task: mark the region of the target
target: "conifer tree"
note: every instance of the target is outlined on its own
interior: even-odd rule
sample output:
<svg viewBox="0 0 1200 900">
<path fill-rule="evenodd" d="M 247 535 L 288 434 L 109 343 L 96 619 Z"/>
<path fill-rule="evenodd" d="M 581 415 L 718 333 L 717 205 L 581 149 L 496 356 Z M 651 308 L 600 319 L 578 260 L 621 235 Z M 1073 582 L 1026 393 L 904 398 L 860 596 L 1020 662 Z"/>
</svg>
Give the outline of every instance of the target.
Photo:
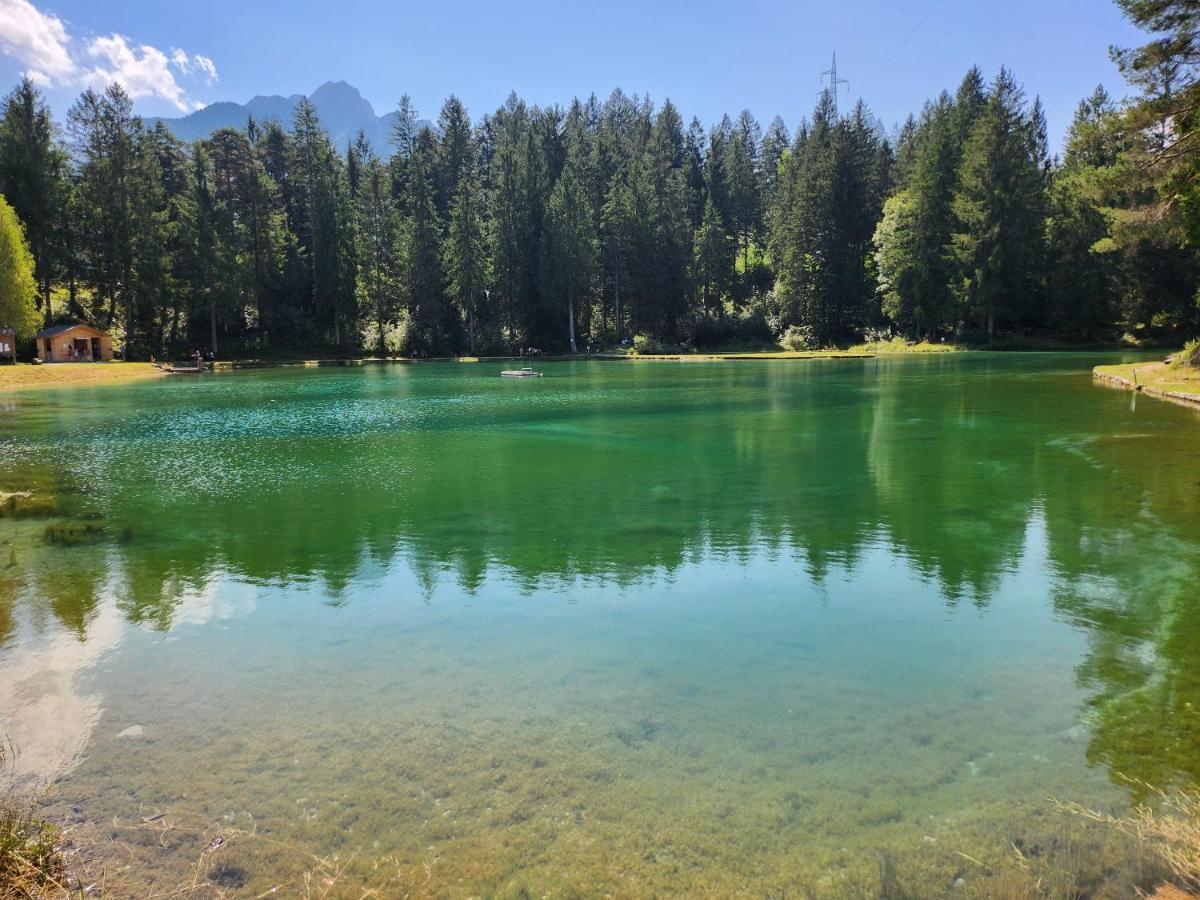
<svg viewBox="0 0 1200 900">
<path fill-rule="evenodd" d="M 594 216 L 589 200 L 571 166 L 566 166 L 561 174 L 550 196 L 542 239 L 540 263 L 541 288 L 544 296 L 559 306 L 566 325 L 566 339 L 572 353 L 578 352 L 576 337 L 577 314 L 581 304 L 589 300 L 596 274 L 599 246 L 594 227 Z"/>
<path fill-rule="evenodd" d="M 992 339 L 998 321 L 1012 321 L 1023 312 L 1023 303 L 1028 301 L 1038 259 L 1042 259 L 1042 214 L 1044 207 L 1044 160 L 1039 158 L 1040 144 L 1036 136 L 1037 120 L 1027 112 L 1021 90 L 1007 69 L 1002 69 L 988 92 L 986 103 L 968 136 L 964 149 L 954 207 L 958 225 L 952 241 L 960 272 L 955 291 L 967 317 L 973 319 Z"/>
<path fill-rule="evenodd" d="M 4 194 L 24 224 L 27 237 L 35 262 L 35 274 L 39 284 L 44 318 L 48 322 L 52 319 L 51 286 L 58 272 L 67 187 L 65 154 L 55 141 L 55 131 L 49 108 L 30 78 L 25 76 L 4 100 L 0 129 L 0 194 Z"/>
</svg>

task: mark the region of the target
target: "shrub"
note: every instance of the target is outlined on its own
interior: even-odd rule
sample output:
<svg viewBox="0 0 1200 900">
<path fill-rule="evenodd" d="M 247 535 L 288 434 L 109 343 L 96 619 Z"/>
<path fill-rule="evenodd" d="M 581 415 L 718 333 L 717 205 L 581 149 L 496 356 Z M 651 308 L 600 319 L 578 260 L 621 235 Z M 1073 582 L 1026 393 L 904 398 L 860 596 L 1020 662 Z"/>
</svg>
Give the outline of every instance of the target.
<svg viewBox="0 0 1200 900">
<path fill-rule="evenodd" d="M 633 347 L 636 353 L 640 355 L 650 355 L 664 353 L 664 348 L 662 343 L 652 336 L 644 334 L 636 334 L 633 339 Z"/>
<path fill-rule="evenodd" d="M 817 342 L 810 328 L 806 326 L 792 325 L 787 328 L 781 337 L 779 342 L 785 349 L 793 351 L 817 350 Z"/>
<path fill-rule="evenodd" d="M 688 343 L 698 348 L 716 348 L 734 345 L 771 345 L 775 340 L 765 312 L 760 306 L 748 307 L 736 311 L 728 310 L 724 316 L 702 315 L 694 320 L 688 333 Z"/>
<path fill-rule="evenodd" d="M 1187 343 L 1177 358 L 1177 362 L 1182 365 L 1200 368 L 1200 338 Z"/>
</svg>

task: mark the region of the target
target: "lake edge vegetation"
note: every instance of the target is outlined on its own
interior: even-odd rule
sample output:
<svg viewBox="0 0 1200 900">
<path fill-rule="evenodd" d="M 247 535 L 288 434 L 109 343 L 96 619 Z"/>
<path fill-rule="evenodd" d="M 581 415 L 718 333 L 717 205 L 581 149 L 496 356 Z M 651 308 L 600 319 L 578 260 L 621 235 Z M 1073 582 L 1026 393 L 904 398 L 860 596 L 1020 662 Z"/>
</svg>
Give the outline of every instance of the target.
<svg viewBox="0 0 1200 900">
<path fill-rule="evenodd" d="M 904 339 L 991 346 L 1030 333 L 1083 344 L 1184 340 L 1200 330 L 1197 110 L 1197 13 L 1185 0 L 1116 0 L 1151 39 L 1142 47 L 1112 53 L 1138 95 L 1121 105 L 1100 88 L 1080 104 L 1060 159 L 1050 157 L 1042 108 L 1004 68 L 989 82 L 977 68 L 888 136 L 862 101 L 845 113 L 827 91 L 793 135 L 778 116 L 764 130 L 748 111 L 706 129 L 694 118 L 688 126 L 674 105 L 620 92 L 542 109 L 511 95 L 501 108 L 474 123 L 456 97 L 446 100 L 434 128 L 419 128 L 411 100 L 402 97 L 387 159 L 361 135 L 342 151 L 335 147 L 311 103 L 301 100 L 290 123 L 253 121 L 185 145 L 160 122 L 147 129 L 121 86 L 85 91 L 71 108 L 61 134 L 36 86 L 26 78 L 5 99 L 0 120 L 0 188 L 26 239 L 0 214 L 0 251 L 21 256 L 19 284 L 0 284 L 0 315 L 25 339 L 43 323 L 80 319 L 117 332 L 128 360 L 173 355 L 203 346 L 228 357 L 510 354 L 529 346 L 564 352 L 640 343 L 649 348 L 817 348 Z"/>
</svg>

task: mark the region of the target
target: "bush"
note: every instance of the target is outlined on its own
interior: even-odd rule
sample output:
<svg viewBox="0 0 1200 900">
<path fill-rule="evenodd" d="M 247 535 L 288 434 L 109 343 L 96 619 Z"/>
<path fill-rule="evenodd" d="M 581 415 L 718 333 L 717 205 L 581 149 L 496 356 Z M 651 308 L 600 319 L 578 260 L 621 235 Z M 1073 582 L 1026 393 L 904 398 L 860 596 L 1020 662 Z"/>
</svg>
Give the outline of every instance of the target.
<svg viewBox="0 0 1200 900">
<path fill-rule="evenodd" d="M 699 348 L 717 348 L 731 346 L 768 345 L 774 342 L 774 337 L 766 316 L 762 309 L 746 307 L 738 311 L 729 311 L 723 316 L 701 315 L 692 322 L 688 335 L 688 343 Z"/>
<path fill-rule="evenodd" d="M 1187 343 L 1177 358 L 1177 362 L 1182 365 L 1200 368 L 1200 338 Z"/>
<path fill-rule="evenodd" d="M 664 349 L 662 343 L 652 336 L 644 334 L 636 334 L 633 339 L 633 345 L 634 351 L 640 355 L 651 355 L 663 353 Z"/>
<path fill-rule="evenodd" d="M 781 337 L 779 342 L 787 351 L 805 351 L 818 349 L 817 342 L 810 328 L 806 326 L 792 325 L 787 328 Z"/>
</svg>

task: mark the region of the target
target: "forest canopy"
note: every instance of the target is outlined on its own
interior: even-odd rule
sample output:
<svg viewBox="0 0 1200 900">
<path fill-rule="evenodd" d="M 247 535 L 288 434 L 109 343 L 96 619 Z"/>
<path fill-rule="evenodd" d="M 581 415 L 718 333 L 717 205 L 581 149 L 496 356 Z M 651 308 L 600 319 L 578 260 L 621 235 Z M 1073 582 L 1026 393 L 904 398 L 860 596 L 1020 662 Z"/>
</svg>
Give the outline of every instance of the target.
<svg viewBox="0 0 1200 900">
<path fill-rule="evenodd" d="M 1148 32 L 1147 45 L 1113 53 L 1136 95 L 1120 104 L 1101 88 L 1081 101 L 1060 156 L 1051 157 L 1042 107 L 1007 69 L 987 77 L 976 68 L 889 135 L 862 101 L 845 111 L 828 92 L 794 131 L 778 116 L 764 127 L 747 111 L 707 127 L 666 103 L 620 92 L 543 109 L 514 96 L 477 120 L 451 95 L 432 128 L 417 128 L 417 109 L 402 97 L 386 159 L 361 134 L 344 153 L 336 149 L 311 103 L 302 99 L 288 122 L 254 120 L 185 145 L 160 122 L 148 129 L 120 85 L 81 94 L 59 130 L 38 88 L 26 78 L 5 98 L 0 123 L 0 191 L 22 222 L 34 268 L 38 321 L 82 320 L 117 331 L 129 359 L 205 347 L 226 355 L 406 353 L 506 353 L 528 345 L 561 352 L 609 346 L 639 334 L 650 342 L 700 347 L 768 345 L 821 346 L 857 341 L 865 334 L 986 343 L 1003 333 L 1038 332 L 1081 341 L 1194 335 L 1200 328 L 1197 292 L 1200 189 L 1197 185 L 1197 11 L 1185 0 L 1118 0 L 1129 18 Z"/>
</svg>

